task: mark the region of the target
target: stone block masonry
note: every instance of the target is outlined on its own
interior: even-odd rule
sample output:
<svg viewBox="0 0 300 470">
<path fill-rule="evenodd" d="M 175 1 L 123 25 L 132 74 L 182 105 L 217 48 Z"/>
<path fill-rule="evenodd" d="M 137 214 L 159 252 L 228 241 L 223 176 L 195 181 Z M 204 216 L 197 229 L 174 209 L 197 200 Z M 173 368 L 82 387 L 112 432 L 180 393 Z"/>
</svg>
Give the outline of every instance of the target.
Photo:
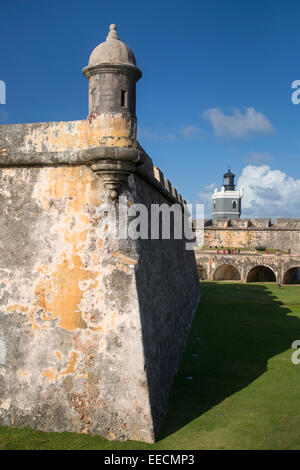
<svg viewBox="0 0 300 470">
<path fill-rule="evenodd" d="M 185 239 L 138 239 L 110 237 L 107 229 L 112 221 L 112 213 L 102 207 L 113 205 L 117 212 L 119 196 L 126 196 L 128 206 L 139 202 L 149 208 L 153 204 L 179 204 L 184 211 L 184 202 L 158 169 L 154 169 L 150 158 L 136 141 L 135 83 L 140 77 L 132 51 L 118 39 L 116 28 L 112 24 L 107 40 L 95 49 L 84 72 L 90 82 L 90 113 L 87 120 L 68 122 L 8 125 L 0 126 L 0 218 L 2 230 L 0 236 L 0 423 L 8 426 L 29 427 L 49 431 L 67 431 L 96 434 L 112 439 L 153 442 L 160 426 L 189 328 L 200 296 L 194 251 L 185 250 Z M 106 91 L 110 73 L 114 78 L 109 100 L 100 101 L 102 84 Z"/>
<path fill-rule="evenodd" d="M 236 248 L 249 248 L 253 249 L 260 245 L 270 249 L 275 249 L 289 251 L 293 254 L 300 255 L 300 219 L 290 218 L 274 219 L 273 224 L 270 218 L 260 219 L 255 219 L 251 220 L 247 218 L 234 219 L 236 220 L 226 219 L 220 219 L 213 222 L 210 218 L 205 220 L 204 235 L 204 246 L 209 247 L 222 246 Z"/>
</svg>

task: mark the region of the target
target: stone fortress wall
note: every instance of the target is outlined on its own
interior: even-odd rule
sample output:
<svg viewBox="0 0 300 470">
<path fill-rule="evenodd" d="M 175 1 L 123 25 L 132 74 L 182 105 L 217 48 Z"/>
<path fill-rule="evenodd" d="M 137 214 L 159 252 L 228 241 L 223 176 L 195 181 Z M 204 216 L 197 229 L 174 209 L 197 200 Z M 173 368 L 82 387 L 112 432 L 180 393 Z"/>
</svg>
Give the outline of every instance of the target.
<svg viewBox="0 0 300 470">
<path fill-rule="evenodd" d="M 217 219 L 213 221 L 207 218 L 204 223 L 204 246 L 209 247 L 222 246 L 236 248 L 254 248 L 258 246 L 263 246 L 270 249 L 275 249 L 287 251 L 290 249 L 292 254 L 300 254 L 300 218 L 277 218 L 272 221 L 270 218 L 256 218 L 252 219 L 244 218 L 238 219 Z"/>
<path fill-rule="evenodd" d="M 1 280 L 0 339 L 3 353 L 0 368 L 0 422 L 6 425 L 29 426 L 46 430 L 100 433 L 111 438 L 153 441 L 159 428 L 187 332 L 199 299 L 199 291 L 194 254 L 185 250 L 184 240 L 106 240 L 100 237 L 98 227 L 105 222 L 103 214 L 98 211 L 99 205 L 109 199 L 109 193 L 91 167 L 94 162 L 79 151 L 90 148 L 81 135 L 93 134 L 88 120 L 68 123 L 48 123 L 0 126 L 0 195 L 1 203 L 0 272 Z M 119 194 L 127 197 L 129 203 L 184 204 L 181 196 L 141 148 L 136 148 L 144 162 L 129 177 L 129 187 L 124 186 Z"/>
<path fill-rule="evenodd" d="M 116 29 L 112 24 L 107 40 L 95 49 L 84 72 L 90 87 L 90 113 L 87 119 L 78 121 L 7 125 L 0 126 L 0 216 L 2 230 L 0 236 L 0 424 L 10 426 L 24 426 L 51 431 L 68 431 L 97 434 L 113 439 L 153 442 L 160 426 L 190 324 L 198 304 L 200 293 L 194 251 L 185 250 L 185 239 L 133 239 L 119 234 L 129 227 L 130 219 L 124 225 L 119 218 L 123 206 L 118 204 L 122 195 L 127 209 L 138 203 L 150 208 L 151 204 L 179 204 L 183 212 L 185 207 L 183 198 L 162 174 L 136 140 L 135 83 L 142 73 L 136 68 L 133 53 L 118 37 Z M 109 228 L 116 222 L 117 236 L 112 236 Z"/>
</svg>

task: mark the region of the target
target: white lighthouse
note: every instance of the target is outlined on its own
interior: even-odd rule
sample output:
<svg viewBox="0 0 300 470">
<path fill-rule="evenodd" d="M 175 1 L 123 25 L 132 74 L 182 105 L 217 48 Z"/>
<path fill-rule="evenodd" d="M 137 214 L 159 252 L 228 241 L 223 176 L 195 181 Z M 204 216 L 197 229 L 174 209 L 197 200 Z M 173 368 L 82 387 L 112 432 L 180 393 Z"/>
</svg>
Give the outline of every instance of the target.
<svg viewBox="0 0 300 470">
<path fill-rule="evenodd" d="M 226 218 L 235 219 L 241 217 L 241 201 L 243 194 L 243 190 L 235 190 L 235 186 L 234 181 L 235 175 L 228 168 L 228 172 L 224 174 L 223 185 L 219 192 L 216 187 L 214 194 L 212 196 L 213 207 L 212 214 L 213 220 L 221 218 Z"/>
</svg>

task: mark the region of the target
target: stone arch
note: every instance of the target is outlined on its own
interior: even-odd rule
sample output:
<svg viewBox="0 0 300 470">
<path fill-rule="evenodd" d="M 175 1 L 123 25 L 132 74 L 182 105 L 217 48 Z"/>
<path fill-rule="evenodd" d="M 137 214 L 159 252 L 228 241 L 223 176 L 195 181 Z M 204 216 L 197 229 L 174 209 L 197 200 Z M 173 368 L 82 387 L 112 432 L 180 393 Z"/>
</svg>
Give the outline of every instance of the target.
<svg viewBox="0 0 300 470">
<path fill-rule="evenodd" d="M 215 270 L 213 277 L 213 280 L 219 281 L 224 280 L 241 280 L 241 277 L 239 272 L 237 268 L 231 264 L 226 263 L 221 265 Z"/>
<path fill-rule="evenodd" d="M 197 266 L 198 276 L 200 280 L 204 280 L 208 279 L 207 270 L 203 265 L 197 264 Z"/>
<path fill-rule="evenodd" d="M 300 284 L 300 263 L 299 266 L 293 266 L 286 270 L 283 277 L 283 284 Z"/>
<path fill-rule="evenodd" d="M 262 265 L 256 265 L 249 270 L 246 281 L 247 283 L 254 282 L 276 282 L 276 275 L 272 268 L 268 266 Z"/>
</svg>

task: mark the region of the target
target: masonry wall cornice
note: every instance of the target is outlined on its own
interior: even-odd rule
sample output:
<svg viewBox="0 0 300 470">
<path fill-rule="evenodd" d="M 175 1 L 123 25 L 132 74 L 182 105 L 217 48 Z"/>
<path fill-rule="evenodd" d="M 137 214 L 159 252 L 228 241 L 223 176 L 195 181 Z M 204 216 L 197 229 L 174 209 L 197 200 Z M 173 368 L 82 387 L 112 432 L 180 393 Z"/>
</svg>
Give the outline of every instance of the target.
<svg viewBox="0 0 300 470">
<path fill-rule="evenodd" d="M 87 120 L 81 121 L 57 122 L 46 122 L 27 124 L 0 125 L 0 167 L 4 168 L 17 167 L 45 167 L 86 165 L 97 170 L 98 162 L 129 162 L 133 164 L 130 172 L 135 172 L 163 195 L 171 203 L 178 203 L 184 207 L 185 201 L 169 181 L 165 179 L 161 171 L 153 166 L 152 160 L 136 140 L 131 147 L 117 146 L 88 146 L 88 134 L 94 126 Z"/>
</svg>

